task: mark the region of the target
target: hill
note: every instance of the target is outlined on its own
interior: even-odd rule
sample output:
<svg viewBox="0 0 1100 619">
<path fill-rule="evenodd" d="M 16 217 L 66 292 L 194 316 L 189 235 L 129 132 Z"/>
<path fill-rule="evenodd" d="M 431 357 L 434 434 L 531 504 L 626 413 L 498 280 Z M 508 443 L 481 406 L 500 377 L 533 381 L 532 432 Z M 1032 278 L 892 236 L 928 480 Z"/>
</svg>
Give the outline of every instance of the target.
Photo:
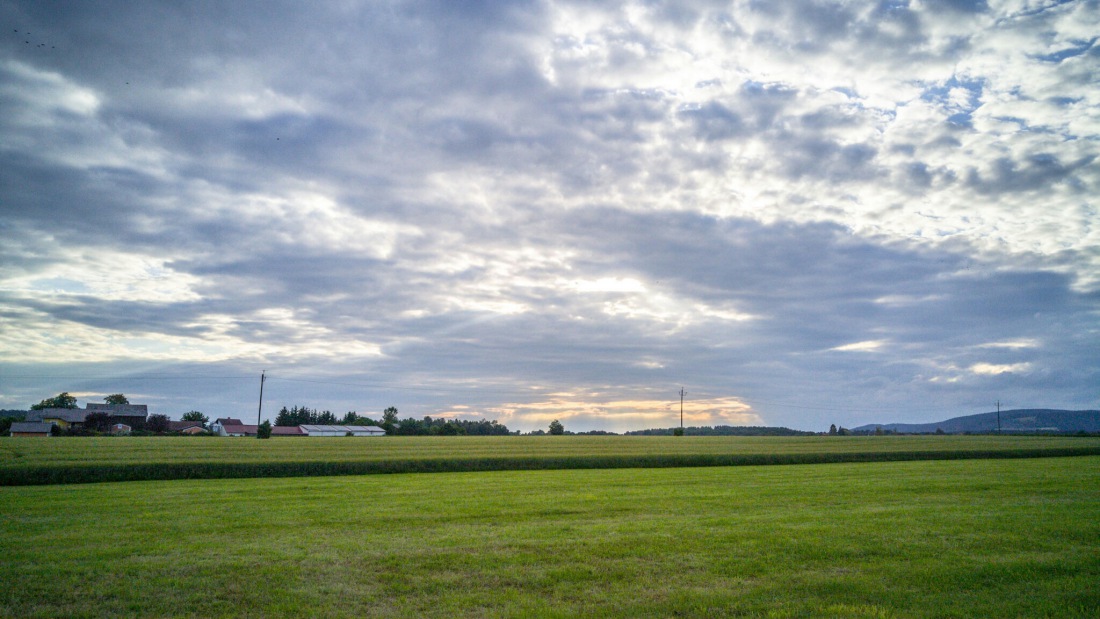
<svg viewBox="0 0 1100 619">
<path fill-rule="evenodd" d="M 693 426 L 684 428 L 684 434 L 688 436 L 808 436 L 818 434 L 814 432 L 795 430 L 783 427 L 737 426 L 719 425 L 721 426 L 705 426 L 701 427 Z M 673 435 L 676 428 L 657 428 L 651 429 L 624 432 L 624 435 Z"/>
<path fill-rule="evenodd" d="M 1000 431 L 1006 433 L 1057 433 L 1100 432 L 1100 410 L 1082 410 L 1078 411 L 1047 409 L 1014 409 L 1000 412 Z M 900 433 L 934 433 L 938 430 L 948 433 L 983 433 L 996 432 L 998 428 L 998 414 L 993 412 L 957 417 L 934 423 L 916 424 L 895 423 L 885 424 L 870 424 L 851 429 L 855 432 L 874 432 L 877 428 Z"/>
</svg>

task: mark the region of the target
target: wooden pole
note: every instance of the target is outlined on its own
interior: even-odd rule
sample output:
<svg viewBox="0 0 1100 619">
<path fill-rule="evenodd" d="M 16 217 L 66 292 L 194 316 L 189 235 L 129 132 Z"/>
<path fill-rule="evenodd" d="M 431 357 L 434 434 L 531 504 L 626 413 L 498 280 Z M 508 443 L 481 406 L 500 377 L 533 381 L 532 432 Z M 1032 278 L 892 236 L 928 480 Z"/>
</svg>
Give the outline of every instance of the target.
<svg viewBox="0 0 1100 619">
<path fill-rule="evenodd" d="M 262 408 L 263 388 L 266 378 L 265 374 L 267 370 L 263 370 L 261 376 L 261 382 L 259 400 L 258 412 L 257 423 L 258 428 L 261 422 Z"/>
</svg>

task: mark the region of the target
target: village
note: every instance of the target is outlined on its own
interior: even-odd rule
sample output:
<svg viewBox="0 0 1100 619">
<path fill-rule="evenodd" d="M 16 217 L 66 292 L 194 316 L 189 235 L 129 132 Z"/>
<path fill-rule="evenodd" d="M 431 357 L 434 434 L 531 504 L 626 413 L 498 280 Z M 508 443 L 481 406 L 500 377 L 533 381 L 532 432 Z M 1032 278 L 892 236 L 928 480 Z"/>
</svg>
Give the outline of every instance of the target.
<svg viewBox="0 0 1100 619">
<path fill-rule="evenodd" d="M 218 418 L 206 424 L 202 415 L 194 415 L 195 419 L 171 420 L 164 414 L 148 414 L 148 406 L 143 404 L 87 403 L 84 408 L 44 408 L 28 411 L 24 420 L 11 423 L 10 437 L 45 437 L 72 434 L 93 433 L 122 436 L 145 432 L 187 435 L 211 435 L 229 437 L 259 437 L 265 429 L 270 429 L 270 436 L 333 437 L 339 436 L 362 437 L 384 436 L 387 432 L 381 427 L 370 425 L 308 424 L 288 426 L 264 424 L 247 424 L 237 418 Z"/>
</svg>

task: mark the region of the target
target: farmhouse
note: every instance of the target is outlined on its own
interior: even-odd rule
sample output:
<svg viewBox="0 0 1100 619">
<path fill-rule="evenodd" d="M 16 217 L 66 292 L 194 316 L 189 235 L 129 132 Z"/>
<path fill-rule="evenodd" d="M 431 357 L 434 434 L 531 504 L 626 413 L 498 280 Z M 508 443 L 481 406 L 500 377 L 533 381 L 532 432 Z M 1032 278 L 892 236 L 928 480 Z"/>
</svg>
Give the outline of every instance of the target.
<svg viewBox="0 0 1100 619">
<path fill-rule="evenodd" d="M 96 413 L 106 413 L 111 424 L 120 423 L 130 426 L 143 426 L 148 416 L 147 405 L 117 405 L 88 403 L 85 409 L 51 408 L 29 411 L 25 421 L 49 423 L 57 426 L 61 429 L 78 428 L 83 427 L 89 414 Z"/>
<path fill-rule="evenodd" d="M 243 421 L 235 418 L 216 418 L 210 425 L 210 430 L 215 434 L 223 436 L 229 436 L 229 434 L 224 431 L 224 426 L 244 426 Z"/>
<path fill-rule="evenodd" d="M 54 424 L 45 422 L 12 422 L 10 430 L 12 437 L 49 437 Z"/>
<path fill-rule="evenodd" d="M 47 408 L 45 409 L 29 411 L 26 417 L 26 422 L 37 422 L 55 425 L 64 430 L 74 426 L 79 427 L 83 425 L 88 411 L 79 409 L 57 408 Z"/>
</svg>

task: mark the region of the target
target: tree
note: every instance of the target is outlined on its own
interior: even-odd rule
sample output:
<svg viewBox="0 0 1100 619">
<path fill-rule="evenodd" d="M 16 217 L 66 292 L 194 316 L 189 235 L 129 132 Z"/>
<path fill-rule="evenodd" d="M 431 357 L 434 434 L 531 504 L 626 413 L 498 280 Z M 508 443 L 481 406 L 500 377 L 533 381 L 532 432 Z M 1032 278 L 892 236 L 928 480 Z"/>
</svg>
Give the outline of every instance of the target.
<svg viewBox="0 0 1100 619">
<path fill-rule="evenodd" d="M 674 429 L 674 435 L 677 436 L 683 436 L 684 434 L 684 428 L 680 427 L 678 427 Z"/>
<path fill-rule="evenodd" d="M 387 408 L 383 412 L 383 422 L 385 423 L 396 424 L 398 421 L 398 409 L 392 406 Z"/>
<path fill-rule="evenodd" d="M 197 421 L 203 424 L 204 426 L 208 423 L 209 419 L 206 415 L 198 411 L 193 410 L 184 414 L 181 419 L 184 421 Z"/>
<path fill-rule="evenodd" d="M 21 422 L 25 420 L 25 415 L 19 414 L 11 416 L 4 415 L 0 416 L 0 436 L 6 436 L 10 431 L 11 424 L 14 422 Z"/>
<path fill-rule="evenodd" d="M 124 394 L 119 393 L 106 396 L 105 403 L 111 405 L 126 405 L 131 404 L 127 398 Z"/>
<path fill-rule="evenodd" d="M 554 435 L 563 435 L 565 430 L 563 425 L 556 419 L 549 424 L 549 434 Z"/>
<path fill-rule="evenodd" d="M 837 427 L 835 424 L 831 424 L 829 430 L 828 434 L 831 435 L 837 435 L 838 432 Z"/>
<path fill-rule="evenodd" d="M 105 432 L 109 431 L 110 423 L 110 417 L 108 413 L 104 412 L 94 412 L 86 415 L 84 423 L 85 430 L 99 432 Z"/>
<path fill-rule="evenodd" d="M 77 403 L 76 398 L 67 392 L 64 392 L 55 397 L 42 400 L 41 402 L 30 407 L 31 410 L 40 410 L 52 408 L 62 408 L 73 409 L 77 408 Z"/>
<path fill-rule="evenodd" d="M 263 423 L 258 426 L 257 431 L 257 438 L 262 439 L 269 439 L 272 434 L 272 425 L 269 420 L 265 420 Z"/>
<path fill-rule="evenodd" d="M 163 414 L 150 414 L 146 421 L 146 430 L 157 433 L 163 433 L 169 431 L 170 427 L 168 415 Z"/>
</svg>

